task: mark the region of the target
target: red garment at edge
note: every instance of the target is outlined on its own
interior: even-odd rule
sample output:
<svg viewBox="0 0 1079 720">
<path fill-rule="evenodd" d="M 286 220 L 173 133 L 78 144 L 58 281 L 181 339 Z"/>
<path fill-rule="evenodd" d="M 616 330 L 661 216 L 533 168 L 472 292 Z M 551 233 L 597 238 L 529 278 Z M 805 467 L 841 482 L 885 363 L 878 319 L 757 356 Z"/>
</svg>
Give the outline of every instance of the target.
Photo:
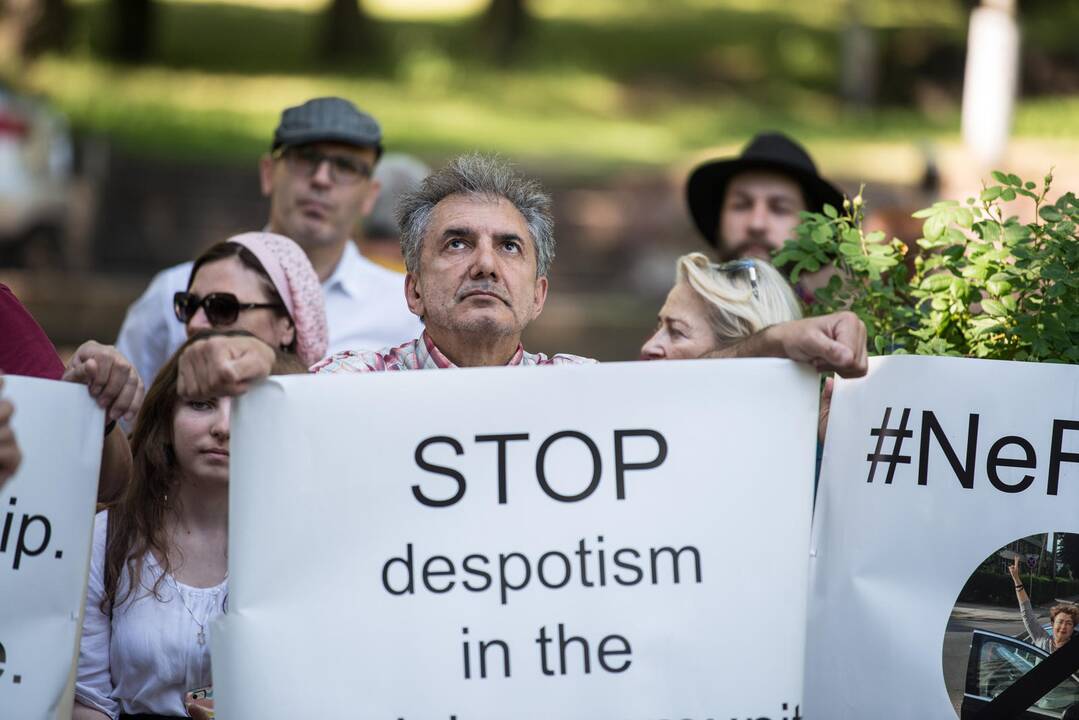
<svg viewBox="0 0 1079 720">
<path fill-rule="evenodd" d="M 64 366 L 55 348 L 42 329 L 8 287 L 0 283 L 0 373 L 60 380 L 64 371 Z"/>
</svg>

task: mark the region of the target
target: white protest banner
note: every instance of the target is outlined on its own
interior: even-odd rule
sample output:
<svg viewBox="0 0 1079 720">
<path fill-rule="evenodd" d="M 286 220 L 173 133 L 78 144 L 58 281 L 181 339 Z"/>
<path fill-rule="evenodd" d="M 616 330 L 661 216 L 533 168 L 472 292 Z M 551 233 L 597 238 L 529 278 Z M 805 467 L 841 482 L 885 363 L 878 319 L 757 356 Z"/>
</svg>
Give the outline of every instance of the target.
<svg viewBox="0 0 1079 720">
<path fill-rule="evenodd" d="M 94 404 L 84 385 L 5 375 L 2 395 L 16 406 L 12 425 L 24 459 L 17 472 L 0 490 L 0 717 L 29 720 L 66 716 L 71 709 L 58 707 L 72 676 L 84 596 L 103 439 L 103 411 Z"/>
<path fill-rule="evenodd" d="M 396 720 L 749 718 L 794 719 L 801 701 L 808 543 L 818 398 L 818 377 L 807 367 L 775 359 L 458 370 L 272 379 L 240 399 L 233 416 L 230 516 L 230 610 L 213 629 L 214 679 L 220 718 L 354 718 Z"/>
<path fill-rule="evenodd" d="M 902 356 L 872 359 L 867 378 L 837 382 L 831 410 L 813 530 L 806 678 L 806 715 L 818 718 L 858 718 L 873 717 L 954 720 L 962 710 L 965 718 L 1046 655 L 1023 645 L 1016 592 L 1005 568 L 1016 553 L 1005 548 L 1030 546 L 1034 557 L 1045 539 L 1024 540 L 1037 534 L 1079 531 L 1079 369 L 1075 366 Z M 1040 701 L 1035 717 L 1058 717 L 1068 702 L 1059 696 Z M 999 601 L 958 602 L 978 590 L 976 579 L 988 580 Z M 1053 592 L 1029 588 L 1036 603 L 1053 603 Z M 979 635 L 995 628 L 992 644 L 977 645 Z M 968 678 L 967 657 L 975 661 Z"/>
</svg>

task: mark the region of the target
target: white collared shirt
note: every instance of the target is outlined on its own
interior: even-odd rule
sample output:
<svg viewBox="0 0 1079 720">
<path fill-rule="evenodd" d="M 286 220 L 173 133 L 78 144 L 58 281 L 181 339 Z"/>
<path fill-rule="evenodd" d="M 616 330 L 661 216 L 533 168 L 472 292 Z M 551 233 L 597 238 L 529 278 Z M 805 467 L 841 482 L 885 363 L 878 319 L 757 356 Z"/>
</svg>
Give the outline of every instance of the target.
<svg viewBox="0 0 1079 720">
<path fill-rule="evenodd" d="M 333 273 L 323 284 L 329 330 L 329 341 L 327 356 L 349 349 L 376 349 L 401 343 L 419 336 L 423 330 L 422 321 L 408 309 L 405 299 L 404 275 L 379 265 L 363 257 L 351 240 Z"/>
<path fill-rule="evenodd" d="M 360 254 L 354 243 L 349 241 L 333 274 L 322 283 L 329 333 L 328 355 L 347 350 L 366 350 L 401 344 L 420 335 L 424 326 L 407 308 L 404 290 L 404 275 L 377 265 Z M 161 271 L 154 277 L 146 290 L 128 309 L 116 343 L 118 350 L 132 361 L 146 386 L 150 385 L 158 370 L 186 339 L 185 329 L 173 312 L 173 294 L 186 290 L 193 263 L 186 262 Z"/>
</svg>

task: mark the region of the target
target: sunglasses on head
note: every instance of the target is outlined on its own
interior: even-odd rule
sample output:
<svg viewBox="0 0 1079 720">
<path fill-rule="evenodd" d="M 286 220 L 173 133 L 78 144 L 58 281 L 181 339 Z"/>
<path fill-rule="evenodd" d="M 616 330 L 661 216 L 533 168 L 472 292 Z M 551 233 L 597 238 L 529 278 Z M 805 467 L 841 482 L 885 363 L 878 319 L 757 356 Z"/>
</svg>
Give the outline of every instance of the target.
<svg viewBox="0 0 1079 720">
<path fill-rule="evenodd" d="M 284 309 L 280 303 L 240 303 L 235 295 L 231 293 L 215 292 L 202 297 L 189 292 L 177 292 L 174 296 L 174 311 L 179 321 L 186 325 L 202 306 L 207 318 L 211 325 L 215 326 L 232 324 L 236 321 L 241 311 L 261 308 Z"/>
<path fill-rule="evenodd" d="M 749 259 L 740 259 L 716 264 L 712 264 L 712 267 L 721 272 L 731 274 L 745 271 L 748 275 L 750 282 L 752 293 L 756 299 L 760 299 L 758 284 L 758 279 L 755 260 Z"/>
</svg>

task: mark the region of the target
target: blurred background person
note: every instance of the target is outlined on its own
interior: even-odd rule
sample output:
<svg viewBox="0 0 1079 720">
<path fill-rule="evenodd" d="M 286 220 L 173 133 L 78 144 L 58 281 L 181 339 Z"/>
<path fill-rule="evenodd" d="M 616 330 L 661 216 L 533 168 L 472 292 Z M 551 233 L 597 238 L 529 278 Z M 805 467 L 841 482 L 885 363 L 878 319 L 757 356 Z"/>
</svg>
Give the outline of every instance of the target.
<svg viewBox="0 0 1079 720">
<path fill-rule="evenodd" d="M 375 119 L 340 97 L 323 97 L 286 109 L 274 134 L 271 152 L 261 159 L 259 169 L 262 194 L 270 198 L 268 230 L 289 237 L 305 250 L 322 284 L 329 332 L 329 352 L 355 348 L 379 348 L 415 337 L 421 329 L 418 319 L 409 312 L 404 300 L 404 276 L 373 263 L 361 255 L 351 237 L 361 218 L 372 209 L 380 188 L 372 176 L 382 152 L 382 130 Z M 182 343 L 186 333 L 175 321 L 173 296 L 184 290 L 191 275 L 192 263 L 183 263 L 159 273 L 141 297 L 129 308 L 119 334 L 118 347 L 135 360 L 141 375 L 152 378 L 157 368 Z"/>
<path fill-rule="evenodd" d="M 696 227 L 707 242 L 714 247 L 721 261 L 753 257 L 768 260 L 789 239 L 793 239 L 802 211 L 821 212 L 824 205 L 829 204 L 838 211 L 842 210 L 843 192 L 820 175 L 813 160 L 801 145 L 782 133 L 764 132 L 754 137 L 738 156 L 705 162 L 692 171 L 686 185 L 686 198 Z M 826 284 L 831 274 L 830 269 L 824 268 L 814 273 L 802 273 L 797 287 L 800 297 L 810 303 L 813 292 Z"/>
<path fill-rule="evenodd" d="M 399 153 L 388 153 L 382 157 L 375 169 L 374 180 L 380 184 L 380 190 L 372 211 L 362 219 L 357 242 L 363 256 L 382 266 L 399 273 L 406 272 L 400 244 L 400 229 L 397 222 L 395 210 L 399 199 L 407 193 L 414 191 L 431 172 L 431 168 L 416 157 Z"/>
</svg>

